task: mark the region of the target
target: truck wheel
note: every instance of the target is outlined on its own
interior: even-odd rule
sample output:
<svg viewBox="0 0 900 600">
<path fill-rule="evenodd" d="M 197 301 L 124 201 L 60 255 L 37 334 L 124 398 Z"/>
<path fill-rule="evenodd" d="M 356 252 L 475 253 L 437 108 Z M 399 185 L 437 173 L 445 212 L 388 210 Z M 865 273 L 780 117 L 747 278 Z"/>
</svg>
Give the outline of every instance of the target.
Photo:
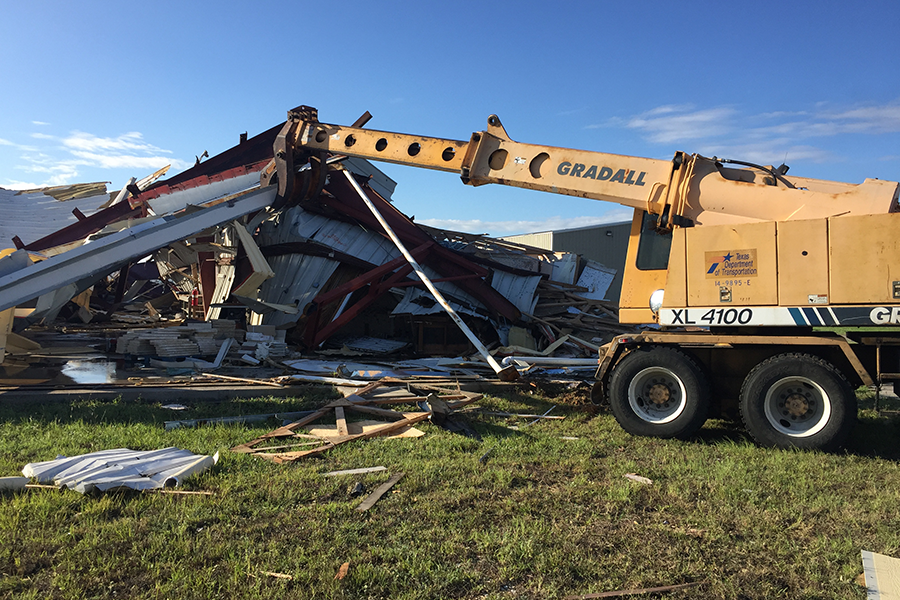
<svg viewBox="0 0 900 600">
<path fill-rule="evenodd" d="M 760 363 L 748 374 L 743 383 L 740 396 L 741 415 L 746 428 L 757 443 L 764 447 L 785 448 L 794 447 L 806 449 L 837 450 L 845 442 L 855 422 L 856 416 L 856 401 L 854 393 L 843 374 L 827 361 L 811 355 L 794 353 L 775 356 Z"/>
<path fill-rule="evenodd" d="M 669 438 L 688 438 L 701 428 L 707 417 L 709 402 L 708 381 L 699 366 L 689 357 L 680 351 L 664 347 L 639 348 L 626 356 L 614 367 L 609 384 L 609 398 L 611 409 L 619 425 L 628 432 L 635 435 Z"/>
</svg>

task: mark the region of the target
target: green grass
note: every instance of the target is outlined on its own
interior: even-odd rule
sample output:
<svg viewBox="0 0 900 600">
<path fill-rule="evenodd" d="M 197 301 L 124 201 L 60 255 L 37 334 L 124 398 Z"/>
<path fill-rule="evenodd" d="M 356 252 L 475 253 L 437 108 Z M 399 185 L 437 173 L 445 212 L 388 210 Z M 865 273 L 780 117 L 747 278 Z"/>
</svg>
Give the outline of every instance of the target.
<svg viewBox="0 0 900 600">
<path fill-rule="evenodd" d="M 318 458 L 282 465 L 225 451 L 216 467 L 188 481 L 185 488 L 214 491 L 215 497 L 120 493 L 86 497 L 72 491 L 34 490 L 0 496 L 0 598 L 558 598 L 566 595 L 702 581 L 704 586 L 669 595 L 678 598 L 865 598 L 865 589 L 856 584 L 862 549 L 900 557 L 900 421 L 873 412 L 871 395 L 862 397 L 860 421 L 848 450 L 840 454 L 759 449 L 732 423 L 711 420 L 696 439 L 686 442 L 633 437 L 622 432 L 608 413 L 591 414 L 577 393 L 561 398 L 521 391 L 486 397 L 479 405 L 492 410 L 542 413 L 555 403 L 566 419 L 521 427 L 527 421 L 474 415 L 468 416 L 483 442 L 447 432 L 428 423 L 419 426 L 428 434 L 418 439 L 373 440 L 341 446 Z M 163 420 L 302 410 L 320 405 L 328 398 L 320 393 L 303 398 L 192 404 L 192 409 L 177 414 L 150 403 L 96 402 L 0 407 L 0 475 L 17 475 L 25 463 L 108 448 L 153 449 L 175 445 L 201 454 L 224 450 L 274 428 L 272 423 L 163 431 Z M 400 470 L 407 475 L 367 513 L 358 513 L 348 489 L 358 480 L 371 490 Z M 347 478 L 321 476 L 323 472 L 383 464 L 389 471 Z M 654 480 L 648 487 L 622 477 L 630 471 Z M 351 563 L 346 579 L 334 579 L 343 562 Z M 262 571 L 288 574 L 293 580 L 273 578 Z"/>
</svg>

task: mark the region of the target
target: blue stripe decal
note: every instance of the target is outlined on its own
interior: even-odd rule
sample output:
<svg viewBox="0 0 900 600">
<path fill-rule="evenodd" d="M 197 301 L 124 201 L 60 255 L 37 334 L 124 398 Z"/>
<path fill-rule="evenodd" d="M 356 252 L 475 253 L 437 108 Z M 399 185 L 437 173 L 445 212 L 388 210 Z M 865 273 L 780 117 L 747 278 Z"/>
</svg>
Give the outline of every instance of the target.
<svg viewBox="0 0 900 600">
<path fill-rule="evenodd" d="M 871 307 L 833 307 L 832 310 L 841 326 L 866 326 L 876 324 L 870 319 Z"/>
<path fill-rule="evenodd" d="M 812 308 L 803 308 L 802 310 L 808 321 L 812 325 L 820 325 L 822 324 L 817 315 L 815 310 Z"/>
<path fill-rule="evenodd" d="M 807 325 L 807 322 L 805 321 L 799 308 L 788 308 L 789 312 L 791 316 L 794 320 L 796 325 L 803 326 Z"/>
<path fill-rule="evenodd" d="M 837 324 L 831 313 L 829 308 L 817 308 L 816 310 L 821 320 L 828 326 L 836 326 Z"/>
</svg>

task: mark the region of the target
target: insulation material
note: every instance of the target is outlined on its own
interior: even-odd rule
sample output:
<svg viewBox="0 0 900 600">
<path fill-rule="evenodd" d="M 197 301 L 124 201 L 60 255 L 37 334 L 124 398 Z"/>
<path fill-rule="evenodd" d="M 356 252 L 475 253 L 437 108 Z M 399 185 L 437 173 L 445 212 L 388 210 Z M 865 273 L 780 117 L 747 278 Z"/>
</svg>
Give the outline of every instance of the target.
<svg viewBox="0 0 900 600">
<path fill-rule="evenodd" d="M 583 271 L 576 284 L 576 285 L 587 289 L 587 292 L 579 292 L 579 296 L 590 299 L 599 300 L 604 300 L 608 289 L 614 278 L 616 271 L 605 266 L 595 261 L 587 260 Z"/>
<path fill-rule="evenodd" d="M 92 492 L 124 488 L 136 490 L 148 490 L 177 487 L 189 476 L 206 470 L 217 463 L 219 456 L 196 455 L 186 450 L 172 447 L 153 451 L 135 451 L 128 449 L 105 450 L 72 457 L 59 457 L 53 460 L 27 464 L 22 471 L 24 476 L 36 479 L 40 483 L 57 485 L 61 488 L 73 489 L 83 494 Z"/>
</svg>

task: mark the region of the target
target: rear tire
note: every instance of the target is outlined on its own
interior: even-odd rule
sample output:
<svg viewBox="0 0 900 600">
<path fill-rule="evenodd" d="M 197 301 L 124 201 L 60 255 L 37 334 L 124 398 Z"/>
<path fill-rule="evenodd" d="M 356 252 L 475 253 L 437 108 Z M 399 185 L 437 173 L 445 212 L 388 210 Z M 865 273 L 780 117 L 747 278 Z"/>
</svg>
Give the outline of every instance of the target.
<svg viewBox="0 0 900 600">
<path fill-rule="evenodd" d="M 742 419 L 747 430 L 757 443 L 764 447 L 815 449 L 830 451 L 838 449 L 845 443 L 855 423 L 857 410 L 855 394 L 843 374 L 830 363 L 813 355 L 792 353 L 774 356 L 757 365 L 745 378 L 740 395 L 740 404 Z"/>
<path fill-rule="evenodd" d="M 707 379 L 698 365 L 687 355 L 677 350 L 665 347 L 637 348 L 622 359 L 614 368 L 610 379 L 609 390 L 610 407 L 619 425 L 626 431 L 635 435 L 665 438 L 688 438 L 701 428 L 706 420 L 709 406 L 709 387 Z"/>
</svg>

